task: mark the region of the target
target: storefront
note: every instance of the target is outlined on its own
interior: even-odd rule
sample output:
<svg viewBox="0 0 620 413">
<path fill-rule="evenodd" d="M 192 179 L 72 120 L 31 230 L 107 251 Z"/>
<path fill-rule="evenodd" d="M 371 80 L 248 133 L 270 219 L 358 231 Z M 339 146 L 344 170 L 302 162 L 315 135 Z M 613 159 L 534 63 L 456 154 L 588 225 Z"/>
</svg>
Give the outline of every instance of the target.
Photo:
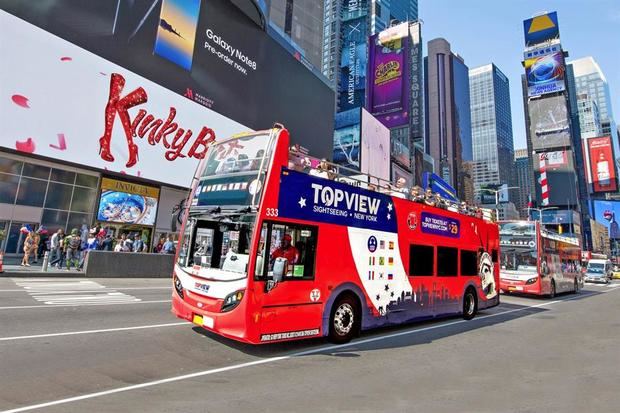
<svg viewBox="0 0 620 413">
<path fill-rule="evenodd" d="M 67 230 L 91 224 L 101 175 L 96 172 L 52 162 L 0 151 L 0 228 L 5 234 L 4 240 L 0 242 L 0 250 L 8 254 L 21 254 L 24 235 L 19 231 L 27 224 L 34 230 L 44 225 L 49 235 L 61 228 Z"/>
<path fill-rule="evenodd" d="M 152 245 L 153 231 L 156 220 L 159 202 L 160 188 L 104 177 L 101 181 L 101 188 L 98 199 L 95 225 L 102 227 L 115 238 L 119 238 L 123 234 L 132 239 L 136 236 L 140 237 L 150 251 Z"/>
</svg>

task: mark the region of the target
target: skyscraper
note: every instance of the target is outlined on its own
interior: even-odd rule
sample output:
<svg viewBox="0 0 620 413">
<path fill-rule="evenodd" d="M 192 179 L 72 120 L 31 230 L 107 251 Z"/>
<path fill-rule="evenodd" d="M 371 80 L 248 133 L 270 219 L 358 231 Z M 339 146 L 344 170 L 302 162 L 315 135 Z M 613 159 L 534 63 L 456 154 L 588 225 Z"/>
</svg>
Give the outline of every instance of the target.
<svg viewBox="0 0 620 413">
<path fill-rule="evenodd" d="M 602 135 L 602 130 L 599 110 L 596 101 L 589 96 L 588 93 L 580 93 L 577 97 L 577 101 L 581 134 L 581 138 L 585 139 Z"/>
<path fill-rule="evenodd" d="M 425 99 L 427 104 L 425 112 L 426 122 L 426 151 L 435 159 L 435 172 L 455 188 L 461 198 L 467 192 L 466 188 L 472 185 L 472 178 L 467 171 L 471 168 L 463 168 L 463 162 L 473 162 L 470 105 L 469 70 L 462 57 L 451 51 L 450 45 L 445 39 L 439 38 L 428 42 L 428 55 L 425 59 Z"/>
<path fill-rule="evenodd" d="M 589 229 L 589 219 L 587 206 L 584 197 L 583 164 L 575 82 L 572 66 L 564 61 L 566 54 L 560 40 L 558 16 L 556 12 L 545 12 L 523 21 L 525 48 L 523 53 L 525 73 L 522 79 L 528 151 L 533 173 L 533 192 L 536 196 L 537 206 L 552 209 L 543 215 L 543 223 L 559 231 L 561 226 L 564 233 L 583 234 L 584 245 L 588 245 Z M 561 215 L 569 217 L 569 221 L 560 219 Z"/>
<path fill-rule="evenodd" d="M 602 134 L 607 135 L 615 133 L 616 127 L 613 117 L 611 94 L 608 83 L 604 74 L 596 61 L 593 57 L 590 56 L 578 59 L 568 63 L 572 64 L 574 73 L 576 86 L 578 95 L 585 93 L 597 104 L 599 111 L 602 130 Z"/>
<path fill-rule="evenodd" d="M 322 1 L 293 0 L 270 0 L 269 9 L 269 28 L 289 42 L 311 65 L 320 70 L 322 64 L 323 44 L 323 31 L 324 5 Z"/>
<path fill-rule="evenodd" d="M 492 63 L 469 70 L 469 76 L 472 138 L 473 160 L 474 164 L 473 175 L 475 189 L 490 185 L 497 186 L 504 184 L 513 185 L 513 171 L 511 167 L 514 155 L 509 85 L 508 78 Z"/>
<path fill-rule="evenodd" d="M 316 0 L 316 2 L 324 1 L 323 38 L 322 59 L 321 66 L 323 73 L 333 84 L 337 91 L 349 80 L 341 75 L 341 65 L 343 61 L 343 48 L 347 47 L 349 52 L 354 54 L 358 51 L 353 51 L 350 44 L 346 44 L 351 33 L 356 34 L 363 34 L 366 39 L 363 43 L 367 47 L 367 37 L 389 27 L 391 20 L 396 19 L 400 21 L 416 21 L 418 17 L 418 0 Z M 304 2 L 312 3 L 314 1 L 306 0 Z M 361 56 L 358 61 L 362 62 Z"/>
<path fill-rule="evenodd" d="M 514 202 L 520 214 L 521 218 L 527 218 L 527 208 L 532 191 L 531 184 L 530 165 L 527 148 L 519 149 L 514 151 L 514 168 L 516 180 L 516 186 L 519 187 L 517 196 Z"/>
</svg>

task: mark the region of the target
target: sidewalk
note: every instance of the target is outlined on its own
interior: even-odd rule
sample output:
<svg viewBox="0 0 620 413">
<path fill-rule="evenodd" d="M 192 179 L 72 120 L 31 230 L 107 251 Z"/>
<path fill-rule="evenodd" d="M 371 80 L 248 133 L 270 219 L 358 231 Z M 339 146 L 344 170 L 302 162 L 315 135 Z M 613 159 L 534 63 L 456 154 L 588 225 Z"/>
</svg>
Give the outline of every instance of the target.
<svg viewBox="0 0 620 413">
<path fill-rule="evenodd" d="M 4 272 L 0 273 L 0 277 L 42 277 L 46 276 L 55 277 L 84 277 L 84 272 L 73 269 L 70 271 L 66 271 L 66 269 L 58 269 L 48 265 L 47 271 L 43 271 L 42 264 L 43 259 L 38 260 L 38 263 L 31 263 L 30 267 L 20 266 L 22 257 L 10 257 L 4 256 L 3 267 Z"/>
</svg>

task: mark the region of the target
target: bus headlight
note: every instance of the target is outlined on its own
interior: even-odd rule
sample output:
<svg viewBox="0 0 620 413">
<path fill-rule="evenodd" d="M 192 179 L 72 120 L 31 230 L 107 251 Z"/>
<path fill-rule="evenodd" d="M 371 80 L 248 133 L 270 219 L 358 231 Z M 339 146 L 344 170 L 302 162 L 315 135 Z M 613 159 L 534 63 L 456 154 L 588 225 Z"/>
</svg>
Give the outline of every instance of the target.
<svg viewBox="0 0 620 413">
<path fill-rule="evenodd" d="M 538 278 L 531 278 L 526 281 L 526 284 L 529 285 L 533 284 L 537 282 Z"/>
<path fill-rule="evenodd" d="M 179 279 L 175 273 L 174 278 L 174 287 L 178 295 L 183 299 L 184 299 L 183 287 Z"/>
<path fill-rule="evenodd" d="M 240 290 L 226 296 L 224 300 L 224 302 L 221 309 L 221 312 L 226 312 L 231 310 L 238 306 L 242 299 L 244 295 L 244 290 Z"/>
</svg>

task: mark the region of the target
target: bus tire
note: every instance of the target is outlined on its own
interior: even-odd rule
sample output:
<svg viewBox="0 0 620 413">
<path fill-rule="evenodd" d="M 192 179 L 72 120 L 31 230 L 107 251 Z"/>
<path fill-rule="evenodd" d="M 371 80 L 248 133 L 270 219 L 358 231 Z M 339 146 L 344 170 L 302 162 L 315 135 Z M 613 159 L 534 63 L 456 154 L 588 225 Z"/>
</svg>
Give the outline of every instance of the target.
<svg viewBox="0 0 620 413">
<path fill-rule="evenodd" d="M 556 294 L 556 289 L 555 282 L 552 278 L 550 285 L 550 287 L 549 298 L 551 299 L 555 298 Z"/>
<path fill-rule="evenodd" d="M 359 304 L 355 298 L 349 294 L 345 294 L 336 300 L 331 310 L 328 339 L 333 343 L 338 344 L 343 344 L 349 342 L 358 333 L 361 322 L 361 312 L 359 309 Z"/>
<path fill-rule="evenodd" d="M 475 291 L 473 288 L 469 287 L 466 291 L 463 298 L 463 317 L 465 320 L 469 320 L 473 319 L 476 315 L 477 311 L 477 299 Z"/>
</svg>

